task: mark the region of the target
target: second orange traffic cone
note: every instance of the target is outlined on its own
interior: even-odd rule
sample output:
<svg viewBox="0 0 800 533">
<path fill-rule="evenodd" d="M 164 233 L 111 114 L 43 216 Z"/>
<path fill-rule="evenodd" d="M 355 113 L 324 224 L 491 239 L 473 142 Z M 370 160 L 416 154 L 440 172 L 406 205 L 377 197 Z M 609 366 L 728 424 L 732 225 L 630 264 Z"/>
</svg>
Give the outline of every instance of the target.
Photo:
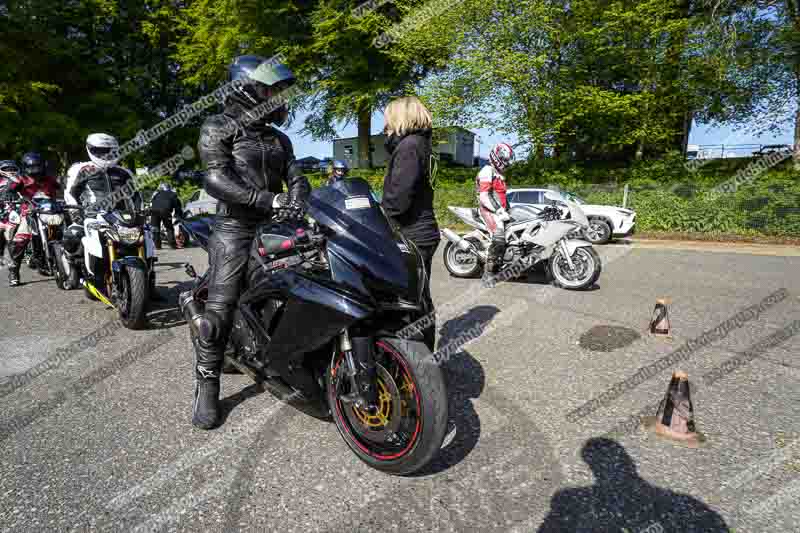
<svg viewBox="0 0 800 533">
<path fill-rule="evenodd" d="M 657 336 L 671 337 L 670 332 L 670 324 L 667 306 L 669 302 L 667 299 L 657 299 L 649 327 L 650 334 Z"/>
</svg>

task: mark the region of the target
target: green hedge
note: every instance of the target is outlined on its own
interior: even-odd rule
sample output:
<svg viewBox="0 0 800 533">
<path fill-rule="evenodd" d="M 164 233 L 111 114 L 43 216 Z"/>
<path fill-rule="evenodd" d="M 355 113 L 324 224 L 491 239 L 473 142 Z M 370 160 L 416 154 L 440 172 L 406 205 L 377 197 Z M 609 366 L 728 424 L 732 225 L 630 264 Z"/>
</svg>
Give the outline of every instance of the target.
<svg viewBox="0 0 800 533">
<path fill-rule="evenodd" d="M 663 160 L 624 171 L 632 178 L 626 182 L 630 187 L 628 206 L 637 211 L 637 231 L 720 233 L 750 236 L 800 237 L 800 183 L 796 174 L 789 170 L 774 170 L 766 173 L 732 193 L 711 194 L 710 188 L 731 178 L 736 171 L 752 161 L 718 163 L 710 163 L 688 177 L 685 169 L 676 171 L 674 161 Z M 613 205 L 621 205 L 623 197 L 623 182 L 609 184 L 607 180 L 587 181 L 585 170 L 577 167 L 543 170 L 541 165 L 531 174 L 522 174 L 519 167 L 509 176 L 510 185 L 514 187 L 557 185 L 562 189 L 574 192 L 590 203 Z M 475 206 L 474 179 L 477 169 L 444 168 L 440 170 L 435 197 L 435 208 L 441 226 L 457 226 L 461 223 L 447 210 L 447 206 Z M 382 191 L 383 169 L 363 170 L 354 169 L 350 176 L 365 178 L 377 192 Z M 325 183 L 325 176 L 319 173 L 307 174 L 313 187 L 317 187 Z M 188 198 L 197 188 L 188 184 L 177 186 L 182 199 Z M 706 167 L 717 167 L 718 172 L 709 172 Z M 642 169 L 650 169 L 647 175 Z"/>
</svg>

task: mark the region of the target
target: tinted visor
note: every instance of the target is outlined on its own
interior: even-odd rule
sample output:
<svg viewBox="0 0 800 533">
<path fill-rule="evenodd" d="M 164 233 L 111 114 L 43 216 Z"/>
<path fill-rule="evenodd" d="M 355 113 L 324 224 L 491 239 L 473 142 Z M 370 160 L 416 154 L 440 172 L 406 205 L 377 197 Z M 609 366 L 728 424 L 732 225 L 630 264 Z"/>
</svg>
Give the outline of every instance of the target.
<svg viewBox="0 0 800 533">
<path fill-rule="evenodd" d="M 38 175 L 44 173 L 44 165 L 40 162 L 35 162 L 25 166 L 25 170 L 26 174 L 31 175 Z"/>
<path fill-rule="evenodd" d="M 114 148 L 110 147 L 105 147 L 87 146 L 87 150 L 92 156 L 103 160 L 110 161 L 114 159 L 113 154 Z"/>
<path fill-rule="evenodd" d="M 249 76 L 252 79 L 271 87 L 283 81 L 286 86 L 290 85 L 295 81 L 295 77 L 289 68 L 282 64 L 271 64 L 268 60 L 257 67 Z"/>
</svg>

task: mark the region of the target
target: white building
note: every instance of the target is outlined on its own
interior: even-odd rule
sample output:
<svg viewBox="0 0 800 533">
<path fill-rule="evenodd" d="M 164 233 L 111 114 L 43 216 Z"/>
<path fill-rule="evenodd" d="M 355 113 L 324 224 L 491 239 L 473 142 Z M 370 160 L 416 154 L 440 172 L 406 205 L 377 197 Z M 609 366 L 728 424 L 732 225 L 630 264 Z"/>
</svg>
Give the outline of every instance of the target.
<svg viewBox="0 0 800 533">
<path fill-rule="evenodd" d="M 474 166 L 474 150 L 475 134 L 463 128 L 455 127 L 446 132 L 434 129 L 433 142 L 434 151 L 438 152 L 443 160 L 448 160 L 458 165 L 469 167 Z M 350 168 L 358 168 L 358 137 L 335 139 L 333 143 L 333 158 L 345 161 Z M 385 166 L 389 158 L 385 145 L 386 136 L 382 134 L 370 136 L 373 167 Z"/>
</svg>

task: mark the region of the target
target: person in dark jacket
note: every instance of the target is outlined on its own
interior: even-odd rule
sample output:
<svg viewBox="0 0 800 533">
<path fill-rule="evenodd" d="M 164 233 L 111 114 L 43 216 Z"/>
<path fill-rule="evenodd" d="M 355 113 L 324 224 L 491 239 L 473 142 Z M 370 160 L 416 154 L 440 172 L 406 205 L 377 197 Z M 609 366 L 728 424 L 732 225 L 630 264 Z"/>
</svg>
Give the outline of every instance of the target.
<svg viewBox="0 0 800 533">
<path fill-rule="evenodd" d="M 204 190 L 219 201 L 215 225 L 208 243 L 209 263 L 207 300 L 195 343 L 193 424 L 202 429 L 213 429 L 221 420 L 219 404 L 220 380 L 225 350 L 232 325 L 235 306 L 245 282 L 250 249 L 259 224 L 267 221 L 279 211 L 290 217 L 301 216 L 311 190 L 310 184 L 297 164 L 290 139 L 275 127 L 283 124 L 289 116 L 287 106 L 279 103 L 285 90 L 296 82 L 294 74 L 284 64 L 274 64 L 262 56 L 247 55 L 237 57 L 229 67 L 229 81 L 239 83 L 226 101 L 224 112 L 207 118 L 201 128 L 198 143 L 199 154 L 207 169 L 204 182 Z M 285 185 L 289 194 L 283 192 Z"/>
<path fill-rule="evenodd" d="M 161 231 L 162 223 L 166 230 L 167 242 L 172 249 L 176 249 L 175 233 L 172 221 L 172 216 L 181 217 L 182 208 L 182 204 L 177 194 L 167 183 L 161 183 L 158 189 L 151 199 L 151 224 L 154 242 L 156 249 L 162 249 L 162 238 Z"/>
<path fill-rule="evenodd" d="M 386 213 L 396 224 L 405 237 L 419 249 L 424 261 L 427 278 L 425 297 L 430 310 L 434 310 L 429 288 L 432 260 L 440 241 L 440 234 L 433 206 L 434 193 L 431 181 L 432 155 L 432 121 L 430 112 L 417 97 L 404 97 L 393 100 L 384 111 L 387 150 L 390 156 L 384 181 L 382 204 Z M 434 351 L 436 329 L 434 320 L 431 326 L 424 332 L 425 343 Z"/>
</svg>

